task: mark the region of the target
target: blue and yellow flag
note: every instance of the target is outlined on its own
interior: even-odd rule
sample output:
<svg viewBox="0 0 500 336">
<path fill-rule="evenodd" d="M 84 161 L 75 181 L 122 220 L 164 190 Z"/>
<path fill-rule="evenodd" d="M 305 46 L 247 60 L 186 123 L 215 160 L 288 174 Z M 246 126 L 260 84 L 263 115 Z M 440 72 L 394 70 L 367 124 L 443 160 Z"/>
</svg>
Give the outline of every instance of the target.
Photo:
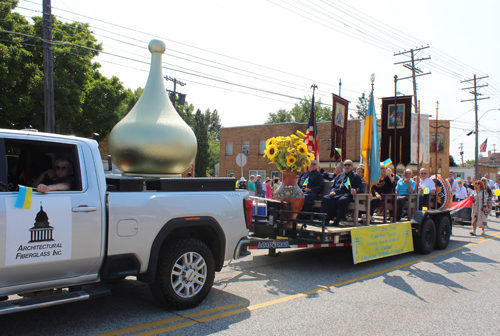
<svg viewBox="0 0 500 336">
<path fill-rule="evenodd" d="M 366 182 L 369 187 L 378 182 L 380 174 L 379 147 L 379 139 L 376 118 L 373 94 L 373 89 L 370 95 L 369 107 L 365 118 L 361 148 L 361 154 L 365 163 L 364 181 Z"/>
<path fill-rule="evenodd" d="M 16 208 L 26 209 L 30 209 L 32 201 L 32 196 L 33 188 L 22 186 L 20 184 L 19 189 L 19 193 L 15 205 Z"/>
<path fill-rule="evenodd" d="M 425 186 L 423 191 L 424 195 L 426 195 L 430 193 L 430 188 L 427 186 Z"/>
<path fill-rule="evenodd" d="M 387 168 L 392 162 L 393 161 L 389 158 L 383 162 L 384 166 Z"/>
<path fill-rule="evenodd" d="M 308 184 L 308 177 L 307 177 L 303 184 L 303 186 L 307 186 Z"/>
<path fill-rule="evenodd" d="M 347 180 L 344 185 L 345 185 L 345 187 L 349 189 L 351 186 L 349 177 L 348 176 Z"/>
<path fill-rule="evenodd" d="M 340 148 L 335 148 L 335 149 L 338 153 L 341 157 L 342 155 L 342 149 Z"/>
</svg>

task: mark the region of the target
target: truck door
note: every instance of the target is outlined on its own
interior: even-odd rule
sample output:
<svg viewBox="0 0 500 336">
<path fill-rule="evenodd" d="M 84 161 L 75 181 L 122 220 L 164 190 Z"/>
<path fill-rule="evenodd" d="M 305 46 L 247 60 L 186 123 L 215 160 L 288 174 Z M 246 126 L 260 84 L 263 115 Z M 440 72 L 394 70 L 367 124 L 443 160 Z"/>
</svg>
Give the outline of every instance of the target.
<svg viewBox="0 0 500 336">
<path fill-rule="evenodd" d="M 16 286 L 64 279 L 68 283 L 72 282 L 69 278 L 83 277 L 81 281 L 75 278 L 74 283 L 96 279 L 103 245 L 102 201 L 97 187 L 95 165 L 93 161 L 90 148 L 86 143 L 57 139 L 55 143 L 42 137 L 30 136 L 30 140 L 17 138 L 6 138 L 0 139 L 4 146 L 2 156 L 7 165 L 7 174 L 8 190 L 0 192 L 0 287 Z M 45 193 L 38 193 L 35 188 L 31 193 L 16 185 L 35 185 L 39 179 L 43 185 L 69 185 L 70 190 L 56 190 Z"/>
</svg>

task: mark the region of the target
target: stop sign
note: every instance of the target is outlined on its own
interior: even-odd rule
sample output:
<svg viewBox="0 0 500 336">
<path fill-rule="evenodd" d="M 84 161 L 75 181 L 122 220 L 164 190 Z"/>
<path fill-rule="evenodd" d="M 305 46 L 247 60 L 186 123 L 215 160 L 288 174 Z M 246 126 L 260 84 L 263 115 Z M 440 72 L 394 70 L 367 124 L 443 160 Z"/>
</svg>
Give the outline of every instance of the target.
<svg viewBox="0 0 500 336">
<path fill-rule="evenodd" d="M 245 166 L 247 162 L 247 158 L 246 157 L 243 153 L 239 153 L 236 157 L 236 161 L 237 165 L 241 167 Z"/>
</svg>

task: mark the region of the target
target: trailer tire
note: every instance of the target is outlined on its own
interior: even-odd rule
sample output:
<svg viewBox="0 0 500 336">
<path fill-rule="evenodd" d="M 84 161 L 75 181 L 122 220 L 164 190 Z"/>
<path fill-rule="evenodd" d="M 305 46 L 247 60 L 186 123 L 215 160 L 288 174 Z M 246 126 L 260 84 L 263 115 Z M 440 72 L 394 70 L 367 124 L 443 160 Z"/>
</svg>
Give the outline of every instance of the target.
<svg viewBox="0 0 500 336">
<path fill-rule="evenodd" d="M 431 218 L 427 218 L 421 225 L 420 231 L 420 235 L 414 237 L 414 247 L 415 251 L 421 254 L 429 254 L 433 249 L 435 244 L 436 236 L 436 229 L 434 221 Z"/>
<path fill-rule="evenodd" d="M 437 218 L 436 223 L 436 238 L 434 248 L 438 250 L 442 250 L 446 249 L 449 243 L 451 234 L 451 224 L 449 218 L 446 216 L 441 216 Z"/>
<path fill-rule="evenodd" d="M 170 242 L 160 252 L 155 282 L 150 285 L 151 291 L 154 297 L 163 305 L 179 310 L 193 308 L 202 302 L 211 290 L 213 284 L 215 273 L 215 264 L 212 252 L 206 244 L 198 239 L 190 238 L 180 238 Z"/>
</svg>

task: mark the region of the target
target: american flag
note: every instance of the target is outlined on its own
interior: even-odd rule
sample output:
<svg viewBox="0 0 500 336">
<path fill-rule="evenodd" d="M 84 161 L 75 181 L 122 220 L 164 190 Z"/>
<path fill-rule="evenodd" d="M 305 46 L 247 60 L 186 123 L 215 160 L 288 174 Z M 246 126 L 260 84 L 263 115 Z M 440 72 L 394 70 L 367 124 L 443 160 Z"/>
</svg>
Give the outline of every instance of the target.
<svg viewBox="0 0 500 336">
<path fill-rule="evenodd" d="M 479 146 L 480 152 L 486 152 L 487 144 L 487 139 Z"/>
<path fill-rule="evenodd" d="M 320 171 L 319 160 L 319 152 L 318 139 L 316 123 L 315 112 L 315 97 L 313 91 L 312 101 L 311 112 L 307 129 L 305 143 L 307 147 L 308 151 L 313 153 L 318 164 L 317 167 Z"/>
</svg>

